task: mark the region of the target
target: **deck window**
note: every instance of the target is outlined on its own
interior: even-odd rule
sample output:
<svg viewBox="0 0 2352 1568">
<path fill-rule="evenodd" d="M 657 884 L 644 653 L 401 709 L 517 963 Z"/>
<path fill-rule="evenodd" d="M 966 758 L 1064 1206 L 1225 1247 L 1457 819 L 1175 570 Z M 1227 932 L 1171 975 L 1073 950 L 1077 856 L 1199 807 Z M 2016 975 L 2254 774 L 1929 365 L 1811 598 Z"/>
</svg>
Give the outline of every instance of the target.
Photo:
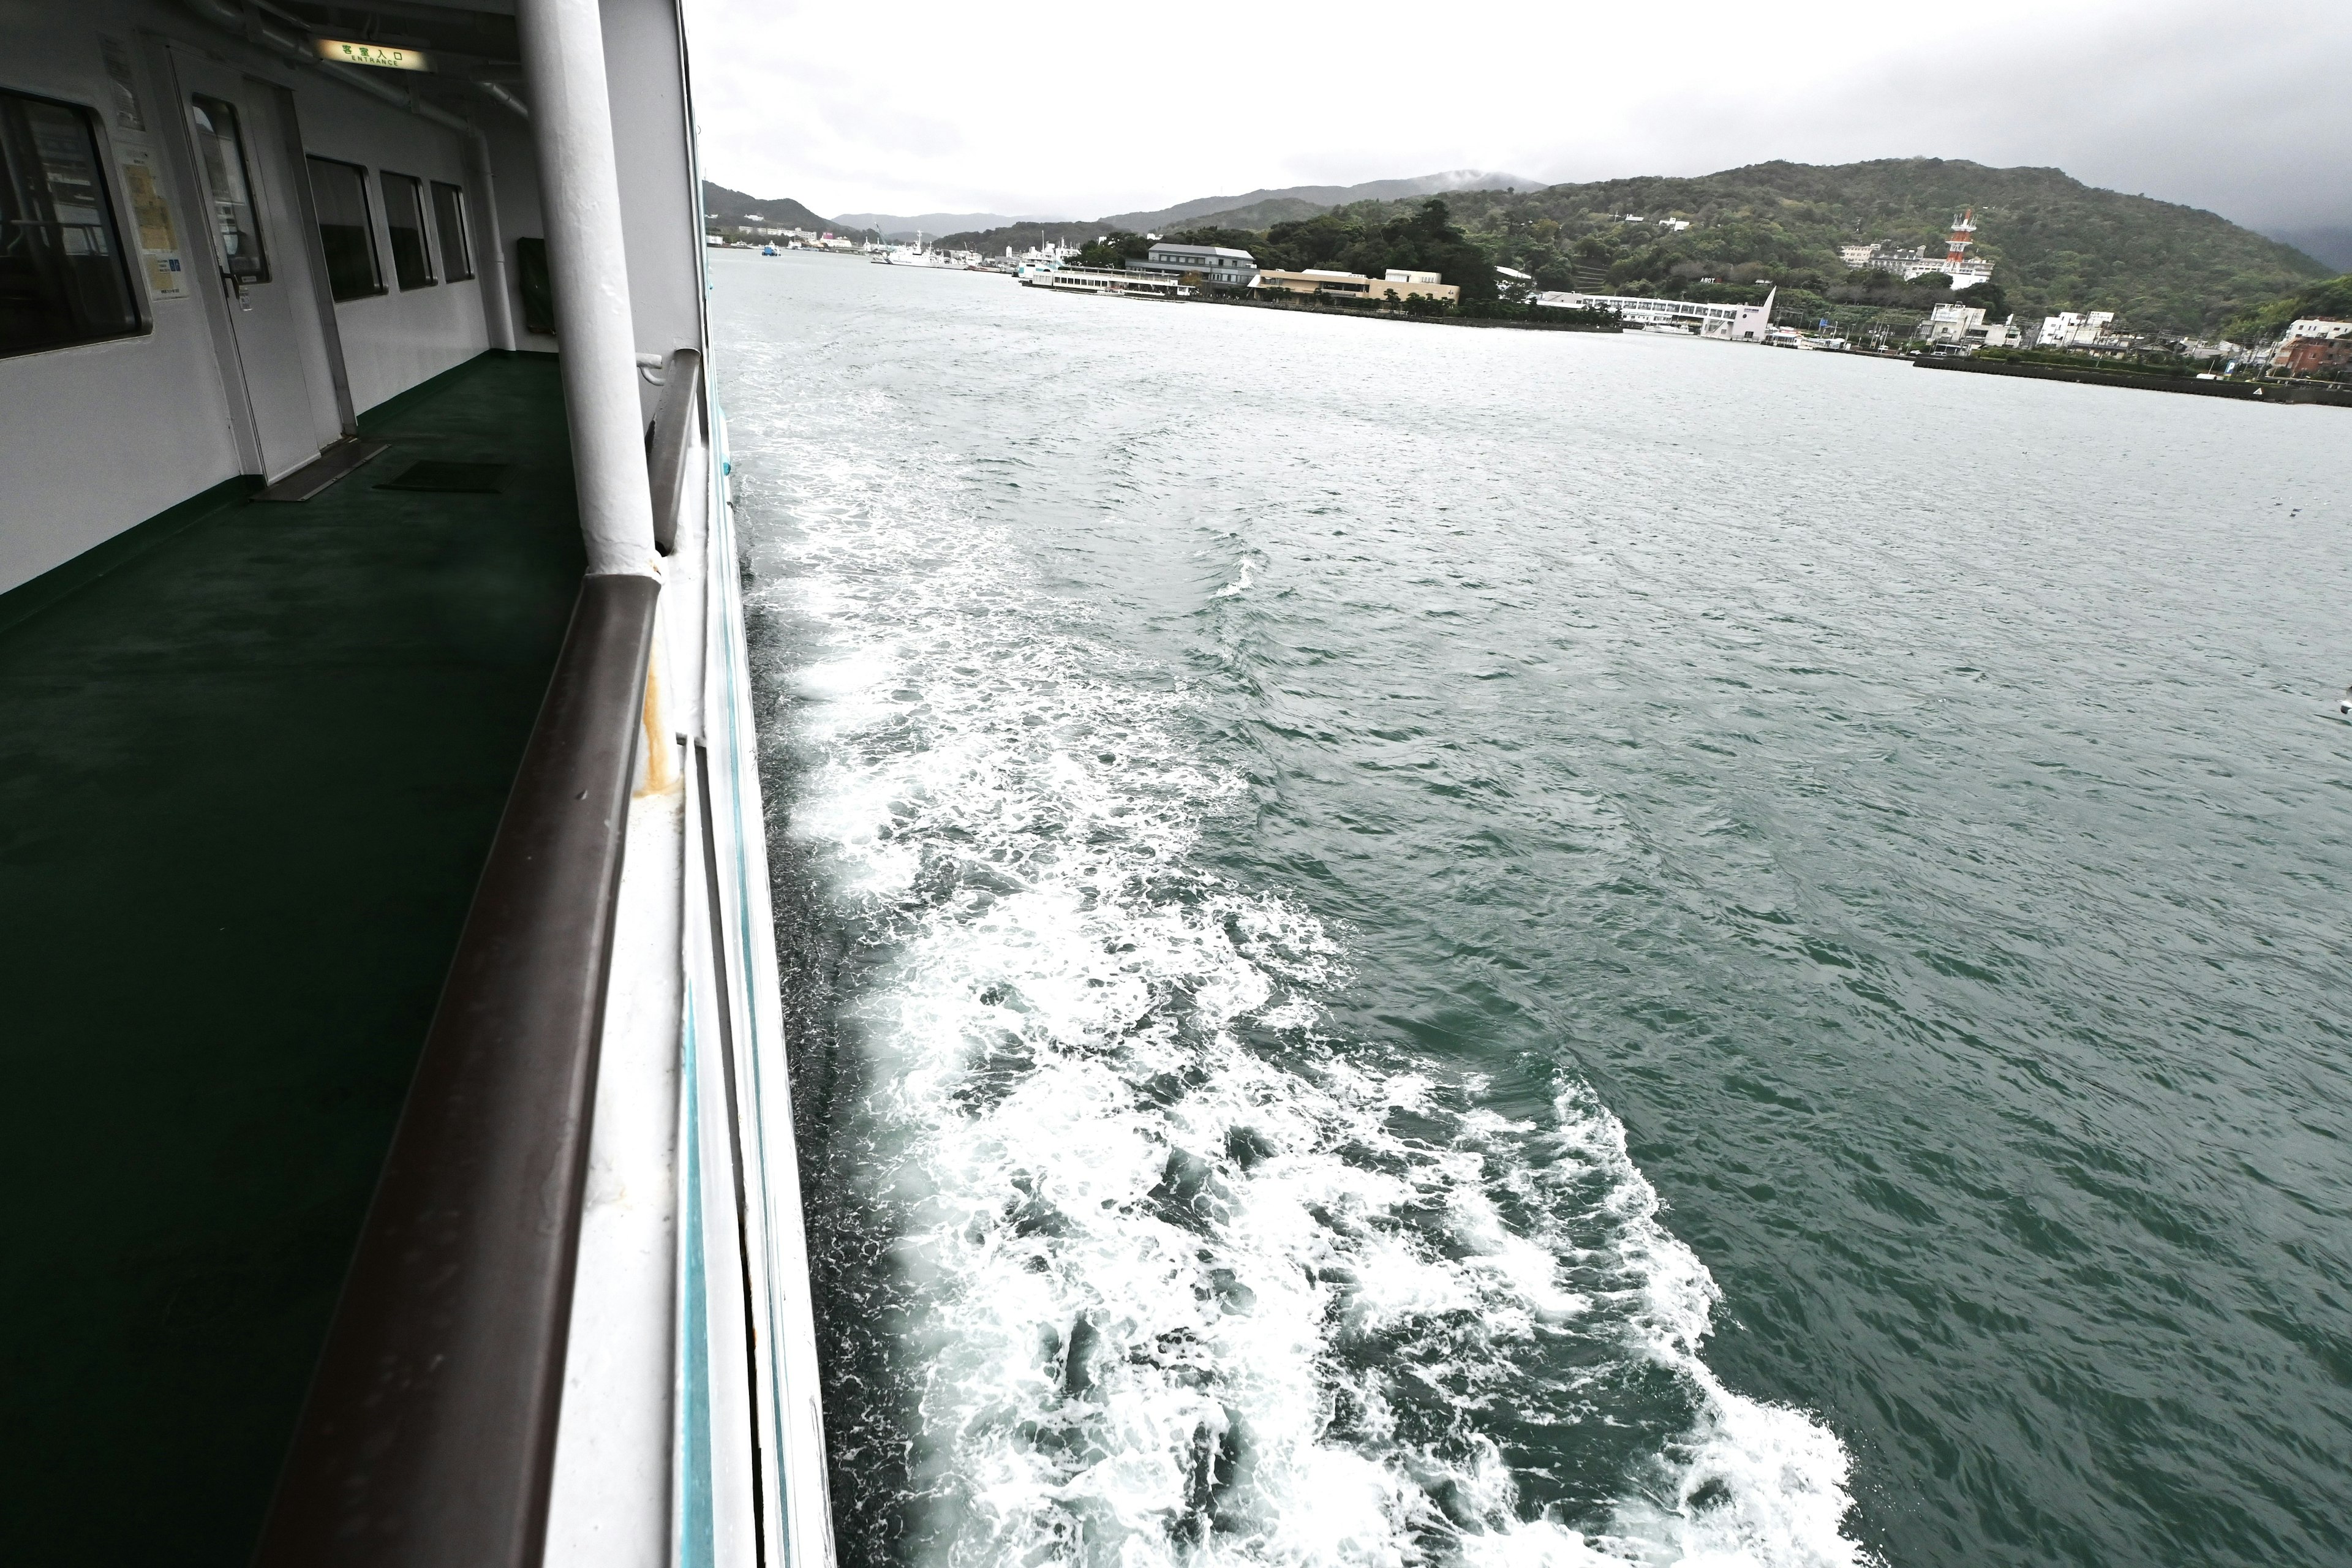
<svg viewBox="0 0 2352 1568">
<path fill-rule="evenodd" d="M 403 290 L 432 286 L 436 282 L 427 245 L 422 182 L 414 177 L 381 170 L 380 174 L 385 200 L 387 226 L 396 282 Z"/>
<path fill-rule="evenodd" d="M 217 247 L 223 270 L 240 285 L 269 282 L 270 270 L 257 216 L 256 197 L 240 122 L 236 107 L 224 100 L 197 93 L 191 98 L 191 114 L 211 207 Z"/>
<path fill-rule="evenodd" d="M 475 277 L 462 189 L 455 184 L 436 181 L 432 186 L 434 213 L 445 279 L 453 282 L 469 279 Z"/>
<path fill-rule="evenodd" d="M 340 302 L 386 293 L 376 246 L 364 168 L 312 155 L 308 161 L 320 239 L 332 298 Z"/>
<path fill-rule="evenodd" d="M 89 112 L 79 107 L 0 90 L 0 354 L 15 354 L 138 333 L 143 330 Z"/>
</svg>

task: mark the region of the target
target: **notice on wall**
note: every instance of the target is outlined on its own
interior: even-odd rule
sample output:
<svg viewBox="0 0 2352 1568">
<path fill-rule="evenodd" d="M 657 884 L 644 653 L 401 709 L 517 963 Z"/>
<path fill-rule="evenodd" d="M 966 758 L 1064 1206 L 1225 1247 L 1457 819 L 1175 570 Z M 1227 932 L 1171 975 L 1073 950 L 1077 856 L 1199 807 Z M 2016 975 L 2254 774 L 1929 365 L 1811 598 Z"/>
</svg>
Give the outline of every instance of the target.
<svg viewBox="0 0 2352 1568">
<path fill-rule="evenodd" d="M 143 148 L 121 148 L 118 155 L 144 273 L 152 295 L 157 299 L 186 298 L 190 290 L 189 276 L 173 217 L 164 195 L 152 152 Z"/>
<path fill-rule="evenodd" d="M 130 53 L 121 41 L 110 38 L 100 39 L 100 51 L 106 73 L 112 85 L 116 125 L 121 129 L 137 132 L 146 130 L 136 90 Z"/>
</svg>

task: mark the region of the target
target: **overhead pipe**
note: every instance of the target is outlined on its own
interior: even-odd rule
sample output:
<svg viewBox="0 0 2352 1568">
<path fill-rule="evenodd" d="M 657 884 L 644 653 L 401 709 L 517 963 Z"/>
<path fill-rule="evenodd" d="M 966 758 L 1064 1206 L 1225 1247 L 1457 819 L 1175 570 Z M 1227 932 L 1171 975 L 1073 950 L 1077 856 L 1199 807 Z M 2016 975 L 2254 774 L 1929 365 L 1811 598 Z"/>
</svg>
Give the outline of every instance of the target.
<svg viewBox="0 0 2352 1568">
<path fill-rule="evenodd" d="M 527 121 L 531 114 L 529 105 L 510 89 L 498 82 L 476 78 L 473 84 L 483 92 Z"/>
<path fill-rule="evenodd" d="M 647 466 L 636 383 L 636 352 L 600 9 L 595 0 L 519 0 L 517 13 L 539 169 L 577 498 L 590 574 L 658 574 Z"/>
</svg>

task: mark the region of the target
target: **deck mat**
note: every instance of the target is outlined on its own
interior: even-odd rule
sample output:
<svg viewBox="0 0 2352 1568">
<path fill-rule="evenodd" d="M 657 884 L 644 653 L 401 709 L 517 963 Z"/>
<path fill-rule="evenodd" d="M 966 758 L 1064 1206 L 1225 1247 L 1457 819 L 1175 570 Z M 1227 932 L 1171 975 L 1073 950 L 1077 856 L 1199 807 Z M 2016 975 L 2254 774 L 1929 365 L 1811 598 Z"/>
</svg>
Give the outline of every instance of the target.
<svg viewBox="0 0 2352 1568">
<path fill-rule="evenodd" d="M 379 483 L 375 489 L 444 493 L 498 493 L 501 476 L 509 465 L 503 462 L 467 462 L 429 459 L 417 461 L 392 479 Z"/>
</svg>

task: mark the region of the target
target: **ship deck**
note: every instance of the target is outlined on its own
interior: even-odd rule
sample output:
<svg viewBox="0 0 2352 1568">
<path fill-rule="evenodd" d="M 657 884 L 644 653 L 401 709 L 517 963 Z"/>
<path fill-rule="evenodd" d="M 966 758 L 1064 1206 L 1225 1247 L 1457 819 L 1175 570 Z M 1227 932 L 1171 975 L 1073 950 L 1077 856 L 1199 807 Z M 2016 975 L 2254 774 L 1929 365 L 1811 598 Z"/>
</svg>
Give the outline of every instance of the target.
<svg viewBox="0 0 2352 1568">
<path fill-rule="evenodd" d="M 147 524 L 121 544 L 0 598 L 0 946 L 8 955 L 0 1156 L 13 1215 L 0 1272 L 7 1365 L 0 1373 L 0 1426 L 16 1438 L 4 1538 L 19 1561 L 243 1564 L 252 1547 L 479 871 L 559 648 L 583 566 L 558 370 L 552 356 L 492 353 L 425 384 L 361 417 L 362 434 L 391 449 L 309 502 L 253 505 L 243 489 L 212 493 Z M 419 493 L 377 488 L 421 458 L 507 463 L 498 494 Z"/>
</svg>

